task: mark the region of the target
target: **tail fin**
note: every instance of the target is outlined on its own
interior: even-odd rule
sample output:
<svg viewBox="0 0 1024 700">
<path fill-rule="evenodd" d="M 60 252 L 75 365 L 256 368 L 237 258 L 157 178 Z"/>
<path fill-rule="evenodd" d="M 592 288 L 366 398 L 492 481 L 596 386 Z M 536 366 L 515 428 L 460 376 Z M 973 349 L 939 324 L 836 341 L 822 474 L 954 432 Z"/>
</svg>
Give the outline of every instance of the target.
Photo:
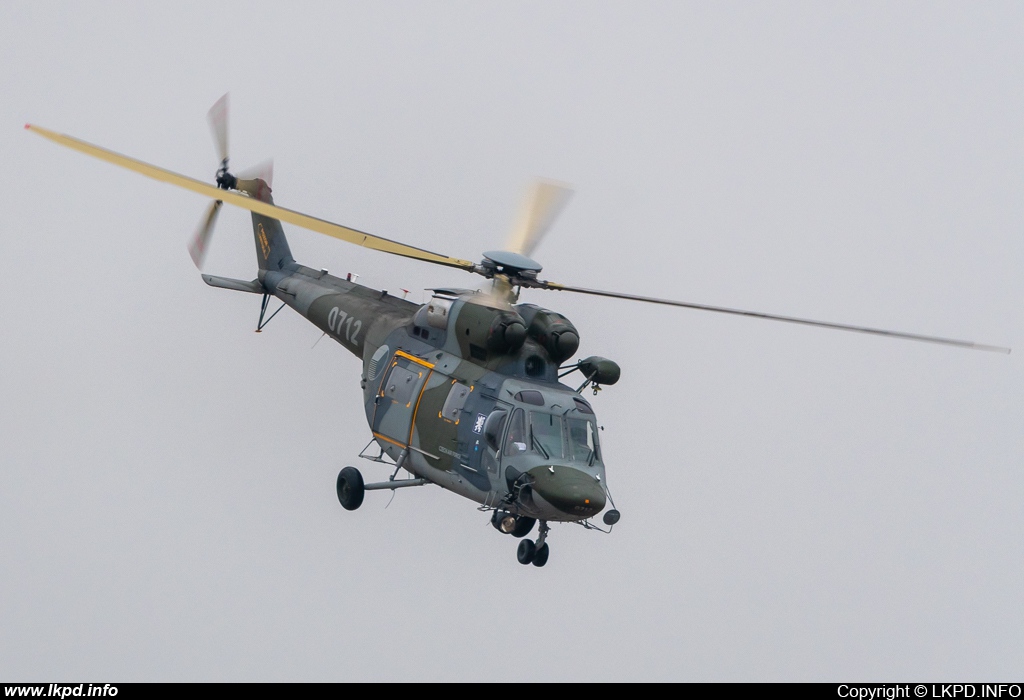
<svg viewBox="0 0 1024 700">
<path fill-rule="evenodd" d="M 260 269 L 271 270 L 280 270 L 294 261 L 280 221 L 253 212 L 252 217 L 257 257 Z M 247 180 L 238 179 L 236 188 L 259 200 L 273 204 L 271 189 L 263 179 Z"/>
</svg>

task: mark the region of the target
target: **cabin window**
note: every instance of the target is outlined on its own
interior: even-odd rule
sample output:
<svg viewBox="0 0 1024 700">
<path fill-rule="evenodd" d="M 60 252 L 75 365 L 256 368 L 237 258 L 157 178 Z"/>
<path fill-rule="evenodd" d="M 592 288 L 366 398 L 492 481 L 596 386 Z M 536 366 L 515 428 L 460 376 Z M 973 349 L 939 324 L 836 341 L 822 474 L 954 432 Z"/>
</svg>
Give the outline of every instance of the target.
<svg viewBox="0 0 1024 700">
<path fill-rule="evenodd" d="M 401 367 L 394 366 L 386 382 L 383 391 L 384 395 L 394 400 L 396 403 L 408 405 L 411 401 L 413 392 L 418 386 L 418 380 L 421 375 Z"/>
<path fill-rule="evenodd" d="M 453 382 L 452 387 L 441 411 L 441 415 L 445 420 L 457 423 L 461 412 L 470 394 L 470 387 L 457 382 Z"/>
<path fill-rule="evenodd" d="M 577 397 L 574 397 L 574 400 L 577 410 L 585 414 L 594 415 L 593 409 L 583 400 Z"/>
</svg>

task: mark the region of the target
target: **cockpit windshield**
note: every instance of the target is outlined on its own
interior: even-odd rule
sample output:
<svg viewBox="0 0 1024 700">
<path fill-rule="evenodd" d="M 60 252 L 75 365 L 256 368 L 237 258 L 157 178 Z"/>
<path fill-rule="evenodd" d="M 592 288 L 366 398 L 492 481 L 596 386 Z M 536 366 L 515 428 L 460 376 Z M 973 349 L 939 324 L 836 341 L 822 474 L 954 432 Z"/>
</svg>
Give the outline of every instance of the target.
<svg viewBox="0 0 1024 700">
<path fill-rule="evenodd" d="M 552 460 L 569 460 L 592 465 L 601 458 L 596 425 L 590 414 L 571 417 L 539 411 L 526 411 L 516 408 L 509 417 L 503 450 L 504 456 L 513 456 L 531 452 Z"/>
<path fill-rule="evenodd" d="M 529 444 L 531 448 L 548 459 L 565 459 L 592 464 L 599 458 L 595 424 L 587 418 L 565 418 L 561 416 L 537 411 L 531 411 L 529 425 Z"/>
<path fill-rule="evenodd" d="M 535 411 L 531 411 L 530 423 L 532 432 L 533 446 L 548 459 L 561 459 L 565 457 L 562 420 L 560 416 Z"/>
</svg>

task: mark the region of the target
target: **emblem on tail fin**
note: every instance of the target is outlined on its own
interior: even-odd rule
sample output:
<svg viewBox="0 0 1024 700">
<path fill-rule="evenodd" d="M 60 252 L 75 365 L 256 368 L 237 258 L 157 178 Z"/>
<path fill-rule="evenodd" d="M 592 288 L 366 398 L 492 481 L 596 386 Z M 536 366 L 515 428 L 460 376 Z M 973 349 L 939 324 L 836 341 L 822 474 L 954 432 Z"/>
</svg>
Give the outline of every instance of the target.
<svg viewBox="0 0 1024 700">
<path fill-rule="evenodd" d="M 270 245 L 262 223 L 258 223 L 258 239 L 260 243 L 262 253 L 264 260 L 268 259 L 270 251 Z"/>
</svg>

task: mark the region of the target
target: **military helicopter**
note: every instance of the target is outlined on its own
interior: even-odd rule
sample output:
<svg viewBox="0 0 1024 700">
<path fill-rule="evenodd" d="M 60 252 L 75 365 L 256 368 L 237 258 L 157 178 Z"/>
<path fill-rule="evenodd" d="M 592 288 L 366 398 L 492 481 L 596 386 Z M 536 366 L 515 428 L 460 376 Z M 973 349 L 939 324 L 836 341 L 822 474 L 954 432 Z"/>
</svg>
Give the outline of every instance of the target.
<svg viewBox="0 0 1024 700">
<path fill-rule="evenodd" d="M 673 306 L 1004 353 L 1010 349 L 965 341 L 584 288 L 540 279 L 541 265 L 530 257 L 571 194 L 567 188 L 554 182 L 536 182 L 519 222 L 502 250 L 485 252 L 480 263 L 450 257 L 363 232 L 274 205 L 268 172 L 245 178 L 229 171 L 227 119 L 227 94 L 213 106 L 208 116 L 221 162 L 212 185 L 34 125 L 25 128 L 58 144 L 214 199 L 188 248 L 200 270 L 219 209 L 225 202 L 251 211 L 258 269 L 256 278 L 248 281 L 201 274 L 209 286 L 259 295 L 262 299 L 256 331 L 260 332 L 281 309 L 288 305 L 362 361 L 361 389 L 372 439 L 359 456 L 391 469 L 389 479 L 366 484 L 359 469 L 346 465 L 337 476 L 336 490 L 341 506 L 352 512 L 361 506 L 366 491 L 389 490 L 433 484 L 475 501 L 498 531 L 520 539 L 516 557 L 521 564 L 542 567 L 549 561 L 549 522 L 567 522 L 608 533 L 620 518 L 609 490 L 595 412 L 582 392 L 616 384 L 621 374 L 617 363 L 595 355 L 570 363 L 580 344 L 579 332 L 564 315 L 518 299 L 522 290 L 554 290 Z M 490 281 L 490 290 L 436 288 L 427 304 L 419 304 L 298 263 L 292 256 L 282 221 L 361 246 L 479 275 Z M 561 380 L 576 372 L 581 383 L 572 387 Z M 271 296 L 283 302 L 268 316 Z M 601 512 L 604 528 L 593 521 Z M 536 525 L 536 541 L 527 538 Z"/>
</svg>

